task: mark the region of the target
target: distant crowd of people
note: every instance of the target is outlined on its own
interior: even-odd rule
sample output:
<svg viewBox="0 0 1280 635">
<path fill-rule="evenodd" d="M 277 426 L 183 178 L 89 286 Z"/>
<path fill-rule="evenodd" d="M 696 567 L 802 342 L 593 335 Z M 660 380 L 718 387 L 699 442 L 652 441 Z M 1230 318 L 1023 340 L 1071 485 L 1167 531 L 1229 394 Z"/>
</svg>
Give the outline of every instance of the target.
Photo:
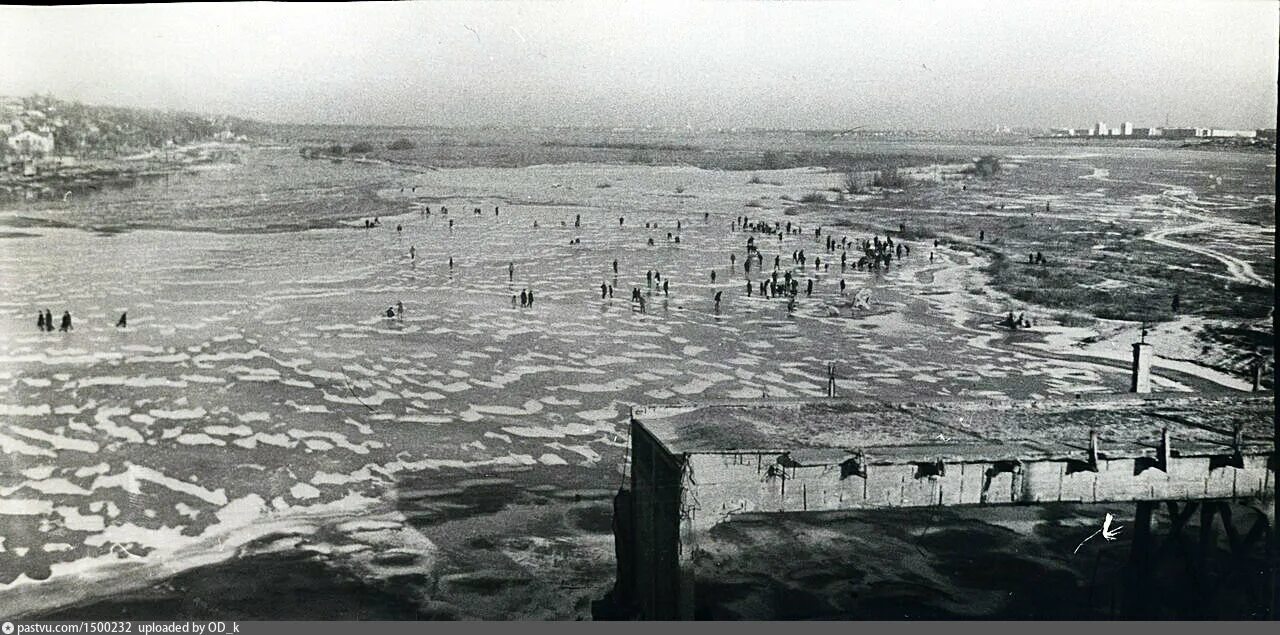
<svg viewBox="0 0 1280 635">
<path fill-rule="evenodd" d="M 789 311 L 795 310 L 798 296 L 812 297 L 818 280 L 806 274 L 811 265 L 813 274 L 830 273 L 838 251 L 840 271 L 869 271 L 887 269 L 896 261 L 901 262 L 910 256 L 911 246 L 896 240 L 890 235 L 875 235 L 861 241 L 825 234 L 820 226 L 812 230 L 813 238 L 826 253 L 822 255 L 810 255 L 803 249 L 793 249 L 785 266 L 782 253 L 773 254 L 772 271 L 766 276 L 752 276 L 753 269 L 764 272 L 765 256 L 757 241 L 759 235 L 776 236 L 779 242 L 804 235 L 806 231 L 803 226 L 790 220 L 762 220 L 739 215 L 729 226 L 731 232 L 748 232 L 744 254 L 728 253 L 728 272 L 737 273 L 739 263 L 746 282 L 740 287 L 747 297 L 787 298 Z M 665 279 L 659 270 L 645 271 L 646 292 L 639 286 L 632 288 L 631 301 L 638 310 L 645 311 L 647 296 L 658 293 L 665 297 L 671 296 L 671 279 Z M 724 288 L 715 288 L 722 281 L 722 272 L 713 267 L 707 274 L 713 288 L 710 294 L 711 307 L 718 312 L 725 301 Z M 611 300 L 618 282 L 619 262 L 615 259 L 610 263 L 614 279 L 602 281 L 599 286 L 600 300 Z M 512 307 L 528 308 L 534 306 L 534 293 L 527 287 L 510 296 Z M 682 244 L 683 219 L 675 219 L 673 228 L 665 232 L 667 242 L 672 245 Z M 513 260 L 506 265 L 507 283 L 514 284 L 517 266 Z M 410 263 L 416 267 L 418 252 L 416 245 L 410 245 L 407 250 Z M 647 221 L 642 225 L 645 230 L 660 230 L 666 223 Z M 837 282 L 840 295 L 846 294 L 847 281 L 841 276 Z M 370 228 L 382 225 L 379 216 L 365 221 L 365 226 Z M 572 217 L 573 228 L 580 229 L 583 223 L 581 213 Z M 641 238 L 647 246 L 657 246 L 653 235 Z M 579 236 L 569 239 L 569 246 L 581 245 L 583 238 Z M 397 317 L 401 312 L 393 307 L 386 311 L 387 317 Z M 626 216 L 618 216 L 618 228 L 627 228 Z M 451 275 L 456 265 L 451 255 L 447 264 Z M 431 206 L 422 206 L 422 216 L 431 215 Z M 866 306 L 869 293 L 858 296 L 863 300 L 860 306 Z M 709 212 L 703 212 L 704 223 L 711 221 Z M 569 220 L 560 220 L 560 226 L 567 229 Z M 473 215 L 480 215 L 481 208 L 473 207 Z M 447 215 L 447 207 L 439 206 L 439 212 Z M 494 216 L 500 215 L 500 208 L 494 205 Z M 536 229 L 541 226 L 535 219 L 531 225 Z M 403 232 L 403 225 L 397 224 L 397 232 Z M 851 259 L 851 249 L 857 260 Z M 936 254 L 930 253 L 930 262 Z"/>
<path fill-rule="evenodd" d="M 841 301 L 841 306 L 852 307 L 855 311 L 870 308 L 870 288 L 849 289 L 845 274 L 850 271 L 879 273 L 909 261 L 913 246 L 901 238 L 908 234 L 905 224 L 899 224 L 898 232 L 877 233 L 862 239 L 834 235 L 820 226 L 808 229 L 791 219 L 761 219 L 740 215 L 727 224 L 729 232 L 746 232 L 745 249 L 731 251 L 727 258 L 729 275 L 742 274 L 741 281 L 725 286 L 725 270 L 712 267 L 705 274 L 710 281 L 709 306 L 718 313 L 726 300 L 724 292 L 735 286 L 748 298 L 786 299 L 788 312 L 794 311 L 799 299 L 813 296 L 820 291 L 821 274 L 830 274 L 837 263 L 839 267 L 834 291 L 843 297 L 852 292 L 852 301 Z M 629 297 L 634 309 L 645 312 L 648 299 L 657 294 L 665 298 L 672 295 L 672 281 L 655 268 L 645 271 L 645 287 L 633 286 Z M 667 244 L 682 245 L 683 219 L 675 219 L 673 224 L 651 220 L 630 227 L 624 214 L 617 217 L 618 228 L 641 227 L 649 232 L 638 240 L 648 247 L 658 246 L 653 231 L 664 231 Z M 799 247 L 792 250 L 787 261 L 781 245 L 786 239 L 812 235 L 821 254 L 812 254 Z M 601 301 L 613 300 L 620 273 L 618 259 L 611 261 L 612 278 L 601 281 L 598 288 Z M 512 308 L 534 307 L 534 293 L 528 286 L 510 294 Z M 1032 328 L 1032 321 L 1023 314 L 1009 313 L 999 324 L 1011 329 Z M 776 238 L 777 249 L 769 249 L 772 268 L 766 273 L 766 256 L 761 237 Z M 558 221 L 560 228 L 583 228 L 582 214 L 574 214 L 572 218 Z M 1030 265 L 1049 265 L 1049 259 L 1040 251 L 1027 254 Z M 514 286 L 517 268 L 514 260 L 506 264 L 507 283 Z M 941 242 L 935 238 L 929 251 L 929 263 L 936 262 Z M 400 317 L 404 307 L 399 304 L 386 310 L 387 317 Z M 412 244 L 407 249 L 410 262 L 417 266 L 418 248 Z M 364 220 L 366 228 L 381 227 L 380 217 Z M 985 228 L 976 234 L 977 243 L 988 243 Z M 583 236 L 574 236 L 568 239 L 569 246 L 582 245 Z M 449 256 L 447 262 L 450 275 L 455 271 L 454 257 Z M 423 205 L 420 209 L 422 216 L 431 216 L 432 207 Z M 1175 296 L 1171 305 L 1176 313 L 1179 309 L 1180 298 Z M 448 215 L 448 208 L 442 205 L 437 208 L 440 215 Z M 483 209 L 473 206 L 473 215 L 480 216 Z M 495 217 L 500 215 L 500 207 L 496 205 L 492 209 Z M 532 223 L 534 230 L 542 227 L 536 218 Z M 709 213 L 703 212 L 704 223 L 711 221 Z M 403 224 L 396 224 L 396 232 L 404 232 Z M 447 225 L 451 232 L 455 226 L 451 218 Z"/>
</svg>

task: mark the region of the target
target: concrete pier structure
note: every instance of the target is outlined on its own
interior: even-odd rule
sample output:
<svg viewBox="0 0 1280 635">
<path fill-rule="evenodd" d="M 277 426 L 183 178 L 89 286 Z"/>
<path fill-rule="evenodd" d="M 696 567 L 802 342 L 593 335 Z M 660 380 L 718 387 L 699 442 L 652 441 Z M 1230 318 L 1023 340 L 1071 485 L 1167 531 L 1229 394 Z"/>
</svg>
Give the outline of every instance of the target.
<svg viewBox="0 0 1280 635">
<path fill-rule="evenodd" d="M 631 478 L 629 534 L 616 537 L 636 559 L 623 567 L 635 577 L 626 584 L 639 617 L 650 619 L 692 618 L 697 591 L 694 557 L 711 528 L 741 515 L 784 514 L 911 507 L 1123 502 L 1142 504 L 1233 500 L 1274 497 L 1273 431 L 1274 399 L 1271 395 L 1159 396 L 1129 394 L 1050 401 L 922 401 L 902 403 L 829 399 L 791 402 L 723 402 L 635 409 L 631 422 Z"/>
</svg>

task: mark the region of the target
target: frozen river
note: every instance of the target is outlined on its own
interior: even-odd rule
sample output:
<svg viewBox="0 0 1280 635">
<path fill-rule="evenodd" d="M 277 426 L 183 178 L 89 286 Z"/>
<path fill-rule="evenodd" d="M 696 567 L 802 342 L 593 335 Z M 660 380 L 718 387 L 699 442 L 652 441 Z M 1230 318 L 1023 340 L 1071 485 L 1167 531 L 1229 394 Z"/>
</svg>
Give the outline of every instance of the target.
<svg viewBox="0 0 1280 635">
<path fill-rule="evenodd" d="M 354 517 L 397 509 L 402 515 L 364 532 L 425 527 L 487 512 L 556 490 L 598 497 L 619 485 L 630 405 L 685 400 L 815 397 L 824 394 L 828 361 L 838 363 L 841 394 L 896 400 L 925 396 L 1015 398 L 1125 389 L 1124 368 L 1041 355 L 1016 343 L 1032 335 L 998 330 L 985 302 L 965 291 L 965 279 L 978 264 L 961 252 L 910 241 L 911 255 L 885 272 L 840 271 L 839 253 L 823 249 L 825 236 L 871 239 L 869 231 L 829 226 L 818 240 L 812 231 L 823 219 L 783 216 L 783 203 L 744 183 L 743 174 L 681 168 L 567 166 L 404 174 L 381 167 L 305 162 L 286 152 L 255 151 L 240 165 L 89 197 L 61 207 L 3 212 L 15 230 L 0 242 L 0 497 L 0 604 L 41 580 L 214 548 L 209 536 L 252 536 L 252 527 L 314 512 Z M 803 281 L 793 316 L 783 300 L 745 296 L 746 280 L 760 280 L 761 267 L 743 272 L 747 234 L 730 227 L 744 212 L 755 218 L 804 223 L 804 232 L 782 239 L 754 233 L 770 273 L 774 254 Z M 771 172 L 794 193 L 832 185 L 837 177 L 813 169 Z M 36 311 L 74 317 L 70 333 L 37 332 Z M 871 310 L 850 307 L 855 290 L 872 289 Z M 513 307 L 511 297 L 528 288 L 536 295 L 531 308 Z M 668 296 L 645 281 L 651 269 L 671 284 Z M 627 301 L 633 286 L 647 294 L 645 313 Z M 397 550 L 432 550 L 398 534 Z M 363 215 L 381 215 L 381 227 L 364 229 Z M 600 299 L 601 282 L 615 286 L 613 299 Z M 809 258 L 807 269 L 790 260 L 802 248 Z M 711 298 L 718 289 L 725 297 L 717 313 Z M 403 316 L 382 316 L 401 301 Z M 128 311 L 128 329 L 113 326 Z"/>
</svg>

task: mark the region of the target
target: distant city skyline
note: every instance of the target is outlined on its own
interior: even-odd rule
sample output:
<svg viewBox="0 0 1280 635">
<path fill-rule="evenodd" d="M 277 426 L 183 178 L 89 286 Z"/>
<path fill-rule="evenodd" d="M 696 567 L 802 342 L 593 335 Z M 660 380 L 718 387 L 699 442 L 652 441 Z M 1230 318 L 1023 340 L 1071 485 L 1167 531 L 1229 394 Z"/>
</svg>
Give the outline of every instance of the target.
<svg viewBox="0 0 1280 635">
<path fill-rule="evenodd" d="M 547 126 L 820 129 L 970 129 L 1075 127 L 1102 121 L 1173 127 L 1274 128 L 1279 20 L 1276 3 L 1266 1 L 1054 2 L 864 2 L 679 4 L 664 2 L 271 4 L 0 7 L 7 34 L 0 44 L 0 95 L 50 94 L 87 103 L 226 114 L 279 123 L 412 126 Z"/>
</svg>

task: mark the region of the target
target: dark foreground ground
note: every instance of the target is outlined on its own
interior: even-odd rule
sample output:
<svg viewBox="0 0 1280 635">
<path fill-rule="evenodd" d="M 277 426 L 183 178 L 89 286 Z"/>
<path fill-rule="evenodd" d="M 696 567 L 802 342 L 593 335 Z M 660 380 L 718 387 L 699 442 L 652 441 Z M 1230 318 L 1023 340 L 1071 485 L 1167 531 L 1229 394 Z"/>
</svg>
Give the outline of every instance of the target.
<svg viewBox="0 0 1280 635">
<path fill-rule="evenodd" d="M 1170 519 L 1162 510 L 1156 513 L 1157 556 L 1145 580 L 1130 569 L 1132 508 L 1106 510 L 1099 506 L 1037 507 L 893 511 L 782 520 L 766 517 L 723 525 L 713 530 L 713 540 L 696 560 L 699 571 L 697 618 L 717 620 L 767 619 L 933 620 L 940 619 L 1266 619 L 1267 583 L 1263 542 L 1258 541 L 1241 556 L 1233 556 L 1221 524 L 1215 524 L 1215 540 L 1202 564 L 1196 558 L 1199 532 L 1194 518 L 1176 539 L 1166 541 Z M 316 619 L 413 620 L 491 617 L 500 610 L 506 619 L 550 617 L 543 606 L 550 588 L 566 584 L 494 567 L 463 575 L 419 573 L 374 578 L 351 570 L 339 557 L 300 550 L 259 550 L 214 566 L 187 571 L 139 592 L 34 616 L 42 620 L 123 619 Z M 579 537 L 608 541 L 608 501 L 578 501 L 566 517 L 561 511 L 508 508 L 503 520 L 537 523 L 571 518 Z M 488 545 L 495 554 L 516 544 L 500 535 L 470 536 L 464 524 L 449 529 L 472 547 Z M 593 563 L 562 551 L 577 562 L 561 562 L 562 570 L 577 567 L 583 582 L 599 578 L 612 563 L 606 558 Z M 1099 525 L 1105 511 L 1112 511 L 1122 528 L 1117 539 L 1109 542 L 1096 537 L 1073 552 Z M 608 590 L 597 582 L 584 584 L 573 615 L 557 615 L 559 619 L 591 619 L 587 600 Z M 1236 529 L 1245 536 L 1259 516 L 1260 508 L 1233 505 Z M 541 551 L 548 557 L 555 549 L 545 544 Z"/>
<path fill-rule="evenodd" d="M 705 619 L 1037 619 L 1262 619 L 1266 616 L 1267 581 L 1261 543 L 1246 557 L 1234 558 L 1224 544 L 1213 544 L 1203 565 L 1194 559 L 1198 532 L 1188 526 L 1178 539 L 1167 542 L 1144 579 L 1128 566 L 1132 544 L 1132 508 L 1106 510 L 1100 506 L 1067 506 L 882 512 L 832 521 L 820 519 L 730 524 L 719 527 L 719 542 L 699 566 L 714 573 L 699 590 L 698 617 Z M 1080 542 L 1099 528 L 1105 511 L 1112 511 L 1123 528 L 1114 542 L 1095 537 L 1073 554 Z M 1258 513 L 1239 508 L 1235 522 L 1249 528 Z M 1154 532 L 1162 537 L 1168 534 L 1168 517 L 1158 514 Z M 807 547 L 796 549 L 799 538 Z"/>
</svg>

